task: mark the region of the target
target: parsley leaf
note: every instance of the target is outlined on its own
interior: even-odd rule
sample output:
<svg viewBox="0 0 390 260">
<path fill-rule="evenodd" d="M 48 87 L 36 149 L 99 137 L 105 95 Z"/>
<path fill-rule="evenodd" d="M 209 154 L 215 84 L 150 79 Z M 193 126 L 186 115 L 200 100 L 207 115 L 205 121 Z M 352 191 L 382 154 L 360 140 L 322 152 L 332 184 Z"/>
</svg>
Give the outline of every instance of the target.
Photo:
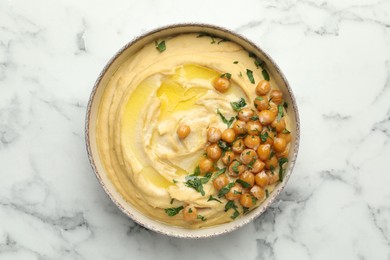
<svg viewBox="0 0 390 260">
<path fill-rule="evenodd" d="M 218 198 L 220 198 L 229 192 L 232 187 L 234 186 L 234 182 L 232 182 L 228 184 L 221 189 L 218 194 Z"/>
<path fill-rule="evenodd" d="M 227 168 L 221 168 L 223 169 L 218 169 L 218 170 L 214 175 L 212 179 L 214 180 L 215 179 L 222 174 L 225 173 L 226 169 Z"/>
<path fill-rule="evenodd" d="M 246 106 L 246 102 L 244 98 L 242 98 L 237 102 L 230 102 L 231 105 L 234 110 L 237 111 L 241 110 L 242 108 Z"/>
<path fill-rule="evenodd" d="M 283 181 L 283 164 L 288 162 L 288 159 L 284 157 L 283 157 L 278 160 L 279 166 L 279 180 L 282 181 Z"/>
<path fill-rule="evenodd" d="M 237 175 L 239 172 L 238 168 L 241 164 L 239 163 L 241 162 L 235 161 L 233 167 L 232 166 L 233 173 L 234 171 Z"/>
<path fill-rule="evenodd" d="M 278 106 L 277 123 L 278 122 L 280 122 L 281 118 L 284 116 L 283 107 L 280 103 Z"/>
<path fill-rule="evenodd" d="M 238 64 L 239 62 L 238 61 L 234 61 L 233 64 Z"/>
<path fill-rule="evenodd" d="M 260 133 L 260 136 L 261 140 L 263 143 L 266 142 L 267 138 L 269 137 L 268 132 L 263 133 L 265 134 Z"/>
<path fill-rule="evenodd" d="M 231 79 L 231 74 L 229 73 L 225 73 L 219 76 L 222 78 L 226 77 L 227 79 Z"/>
<path fill-rule="evenodd" d="M 182 206 L 175 208 L 169 208 L 165 209 L 166 214 L 169 216 L 174 216 L 178 214 L 184 207 Z"/>
<path fill-rule="evenodd" d="M 282 132 L 284 134 L 290 134 L 291 132 L 285 128 Z"/>
<path fill-rule="evenodd" d="M 288 108 L 288 104 L 289 103 L 285 102 L 284 101 L 283 106 L 286 110 Z"/>
<path fill-rule="evenodd" d="M 155 42 L 155 46 L 156 48 L 160 53 L 166 50 L 166 45 L 164 40 L 159 43 L 156 41 Z"/>
<path fill-rule="evenodd" d="M 265 189 L 266 197 L 267 199 L 269 197 L 269 193 L 268 189 Z"/>
<path fill-rule="evenodd" d="M 220 109 L 217 109 L 217 113 L 220 115 L 221 119 L 228 127 L 229 128 L 233 122 L 235 118 L 236 117 L 231 117 L 230 120 L 227 120 L 223 114 L 218 110 Z"/>
<path fill-rule="evenodd" d="M 255 121 L 260 119 L 259 118 L 256 114 L 256 116 L 252 116 L 251 119 L 251 120 Z"/>
<path fill-rule="evenodd" d="M 265 80 L 269 81 L 270 79 L 270 77 L 266 69 L 263 68 L 262 73 L 263 76 Z"/>
<path fill-rule="evenodd" d="M 205 192 L 203 188 L 203 184 L 205 184 L 210 180 L 212 173 L 207 173 L 204 178 L 199 178 L 195 176 L 187 176 L 186 179 L 187 180 L 185 184 L 186 186 L 192 188 L 198 192 L 203 196 L 205 195 Z"/>
<path fill-rule="evenodd" d="M 218 201 L 216 202 L 222 203 L 219 199 L 215 198 L 211 195 L 210 195 L 209 199 L 206 201 Z"/>
<path fill-rule="evenodd" d="M 236 182 L 237 183 L 241 184 L 243 188 L 249 188 L 250 186 L 250 184 L 240 179 L 237 179 Z"/>
<path fill-rule="evenodd" d="M 230 147 L 227 142 L 220 140 L 218 142 L 218 146 L 224 151 L 230 150 Z"/>
<path fill-rule="evenodd" d="M 198 213 L 197 219 L 199 219 L 203 221 L 204 221 L 208 220 L 203 216 L 199 214 Z"/>
<path fill-rule="evenodd" d="M 246 73 L 248 77 L 248 78 L 252 84 L 255 84 L 255 81 L 253 75 L 253 71 L 252 71 L 248 69 L 246 69 Z"/>
</svg>

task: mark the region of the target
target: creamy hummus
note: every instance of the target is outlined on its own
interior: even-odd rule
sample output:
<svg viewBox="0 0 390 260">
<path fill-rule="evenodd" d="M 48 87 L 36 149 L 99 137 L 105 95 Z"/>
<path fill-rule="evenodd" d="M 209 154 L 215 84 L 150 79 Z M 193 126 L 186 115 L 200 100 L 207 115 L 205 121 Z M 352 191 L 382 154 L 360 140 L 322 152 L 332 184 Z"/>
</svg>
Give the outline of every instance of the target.
<svg viewBox="0 0 390 260">
<path fill-rule="evenodd" d="M 226 126 L 216 112 L 218 108 L 227 118 L 237 115 L 229 103 L 244 98 L 250 106 L 256 97 L 255 84 L 251 83 L 246 73 L 247 69 L 253 71 L 254 82 L 259 82 L 263 77 L 260 69 L 255 66 L 254 59 L 248 56 L 248 52 L 235 43 L 205 36 L 199 38 L 197 34 L 185 34 L 165 39 L 166 51 L 160 52 L 153 42 L 145 46 L 121 65 L 109 81 L 102 98 L 98 114 L 96 137 L 100 156 L 109 178 L 125 199 L 139 210 L 153 219 L 173 225 L 194 228 L 215 225 L 233 220 L 230 212 L 225 212 L 226 198 L 219 198 L 223 203 L 208 200 L 210 196 L 217 193 L 211 181 L 203 185 L 205 196 L 185 184 L 186 177 L 193 172 L 203 154 L 207 140 L 206 136 L 207 128 L 211 126 L 226 130 Z M 168 216 L 165 209 L 183 206 L 189 204 L 194 205 L 206 220 L 189 223 L 183 220 L 182 214 Z M 212 84 L 214 79 L 227 72 L 231 74 L 231 88 L 224 94 L 215 90 Z M 183 140 L 179 140 L 175 130 L 183 123 L 191 127 L 191 134 Z M 271 76 L 271 87 L 276 88 Z"/>
</svg>

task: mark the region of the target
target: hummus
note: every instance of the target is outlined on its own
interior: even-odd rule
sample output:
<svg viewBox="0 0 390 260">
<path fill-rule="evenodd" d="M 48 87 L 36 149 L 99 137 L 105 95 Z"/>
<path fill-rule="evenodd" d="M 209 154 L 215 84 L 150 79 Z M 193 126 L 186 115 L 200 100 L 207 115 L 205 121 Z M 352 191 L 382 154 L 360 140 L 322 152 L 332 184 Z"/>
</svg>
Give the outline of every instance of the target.
<svg viewBox="0 0 390 260">
<path fill-rule="evenodd" d="M 96 138 L 100 156 L 109 178 L 123 197 L 136 208 L 153 219 L 172 225 L 190 228 L 198 228 L 232 221 L 232 211 L 225 211 L 225 205 L 227 201 L 224 197 L 209 201 L 210 196 L 218 193 L 210 180 L 203 185 L 205 195 L 186 185 L 186 177 L 193 172 L 204 153 L 207 140 L 206 134 L 208 127 L 227 128 L 216 111 L 219 110 L 227 119 L 237 115 L 230 103 L 244 98 L 249 106 L 253 104 L 256 97 L 255 86 L 247 75 L 247 70 L 253 71 L 253 78 L 256 83 L 263 79 L 261 69 L 257 68 L 253 58 L 248 56 L 248 52 L 236 43 L 206 36 L 200 37 L 196 34 L 183 34 L 165 40 L 166 50 L 160 52 L 153 42 L 145 46 L 122 64 L 112 77 L 107 85 L 101 101 L 98 113 Z M 185 222 L 181 213 L 170 217 L 165 209 L 179 207 L 193 204 L 205 221 Z M 221 94 L 213 86 L 213 81 L 222 74 L 227 72 L 231 74 L 231 86 L 227 92 Z M 191 134 L 181 141 L 175 132 L 182 123 L 191 126 Z M 270 83 L 272 88 L 277 89 L 271 77 Z M 273 186 L 268 186 L 268 192 L 272 191 Z"/>
</svg>

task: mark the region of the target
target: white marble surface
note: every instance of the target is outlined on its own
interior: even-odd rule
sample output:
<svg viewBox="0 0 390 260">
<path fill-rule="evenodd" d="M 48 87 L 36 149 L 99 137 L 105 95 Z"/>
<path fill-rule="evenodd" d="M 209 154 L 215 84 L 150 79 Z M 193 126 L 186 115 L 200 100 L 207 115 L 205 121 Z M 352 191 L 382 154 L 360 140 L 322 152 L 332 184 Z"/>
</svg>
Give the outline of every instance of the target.
<svg viewBox="0 0 390 260">
<path fill-rule="evenodd" d="M 390 1 L 358 0 L 308 1 L 304 0 L 228 1 L 144 1 L 138 0 L 102 1 L 56 1 L 44 0 L 34 1 L 0 0 L 0 259 L 239 259 L 243 257 L 247 259 L 390 259 L 390 10 Z M 213 239 L 188 240 L 165 237 L 144 229 L 125 217 L 108 198 L 96 180 L 86 156 L 84 137 L 85 110 L 91 89 L 98 74 L 110 57 L 128 41 L 139 34 L 159 26 L 179 22 L 199 22 L 210 23 L 230 28 L 256 42 L 275 59 L 287 76 L 298 100 L 302 127 L 301 147 L 295 171 L 277 203 L 253 223 L 233 233 Z"/>
</svg>

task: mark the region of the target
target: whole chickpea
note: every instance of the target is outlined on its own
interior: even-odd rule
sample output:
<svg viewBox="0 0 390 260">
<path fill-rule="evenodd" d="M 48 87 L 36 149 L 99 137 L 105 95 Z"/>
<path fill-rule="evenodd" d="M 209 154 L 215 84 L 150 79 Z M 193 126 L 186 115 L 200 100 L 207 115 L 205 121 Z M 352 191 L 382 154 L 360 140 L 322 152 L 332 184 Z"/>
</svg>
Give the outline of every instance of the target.
<svg viewBox="0 0 390 260">
<path fill-rule="evenodd" d="M 229 129 L 224 130 L 221 137 L 222 139 L 223 140 L 229 143 L 231 143 L 235 140 L 236 134 L 235 136 L 235 131 L 233 129 L 229 128 Z"/>
<path fill-rule="evenodd" d="M 248 108 L 245 108 L 241 109 L 238 113 L 238 118 L 243 121 L 248 122 L 254 114 L 254 111 L 252 109 Z"/>
<path fill-rule="evenodd" d="M 246 130 L 249 135 L 258 135 L 262 130 L 262 126 L 260 122 L 258 121 L 250 121 L 246 123 Z"/>
<path fill-rule="evenodd" d="M 213 180 L 213 185 L 215 189 L 219 191 L 220 190 L 229 183 L 229 179 L 228 178 L 225 174 L 222 174 L 220 175 L 216 178 Z"/>
<path fill-rule="evenodd" d="M 232 147 L 232 151 L 236 153 L 242 153 L 242 152 L 245 148 L 244 141 L 241 139 L 237 139 L 237 140 L 233 142 Z"/>
<path fill-rule="evenodd" d="M 209 142 L 214 143 L 220 140 L 222 134 L 220 129 L 214 127 L 210 127 L 207 132 L 207 138 Z"/>
<path fill-rule="evenodd" d="M 246 149 L 241 153 L 240 158 L 240 159 L 243 164 L 248 164 L 252 162 L 257 159 L 257 153 L 252 149 Z"/>
<path fill-rule="evenodd" d="M 278 160 L 276 156 L 275 155 L 273 156 L 265 162 L 265 168 L 267 169 L 276 168 L 278 164 Z"/>
<path fill-rule="evenodd" d="M 262 161 L 258 159 L 256 160 L 255 161 L 250 169 L 250 171 L 256 174 L 257 173 L 261 171 L 265 168 L 265 163 Z"/>
<path fill-rule="evenodd" d="M 230 83 L 229 79 L 228 79 L 224 77 L 220 77 L 216 79 L 215 79 L 213 83 L 214 88 L 218 91 L 222 93 L 226 92 L 230 87 Z"/>
<path fill-rule="evenodd" d="M 269 185 L 275 184 L 275 183 L 279 181 L 279 175 L 277 173 L 273 173 L 270 171 L 268 171 L 267 174 L 269 177 Z"/>
<path fill-rule="evenodd" d="M 247 135 L 244 139 L 244 143 L 246 147 L 250 148 L 255 149 L 260 145 L 260 137 L 256 135 Z"/>
<path fill-rule="evenodd" d="M 246 133 L 246 122 L 241 120 L 236 120 L 233 125 L 233 129 L 237 135 L 244 134 Z"/>
<path fill-rule="evenodd" d="M 185 221 L 190 222 L 194 221 L 196 220 L 198 215 L 198 211 L 197 211 L 196 207 L 189 205 L 183 209 L 183 217 Z"/>
<path fill-rule="evenodd" d="M 262 95 L 266 95 L 270 90 L 271 89 L 269 81 L 263 80 L 261 80 L 256 87 L 256 94 L 260 96 Z"/>
<path fill-rule="evenodd" d="M 191 130 L 189 126 L 184 124 L 180 126 L 179 127 L 177 130 L 177 134 L 180 139 L 184 139 L 185 138 L 190 134 Z"/>
<path fill-rule="evenodd" d="M 265 195 L 265 190 L 260 187 L 256 185 L 255 185 L 251 188 L 250 192 L 256 199 L 260 200 L 260 201 L 264 199 Z"/>
<path fill-rule="evenodd" d="M 199 168 L 202 173 L 211 172 L 213 168 L 213 161 L 211 159 L 207 158 L 203 158 L 199 163 Z"/>
<path fill-rule="evenodd" d="M 265 96 L 259 96 L 255 98 L 254 103 L 255 108 L 259 111 L 265 110 L 269 108 L 269 102 L 267 97 Z"/>
<path fill-rule="evenodd" d="M 246 166 L 241 164 L 239 161 L 234 161 L 229 165 L 228 172 L 229 176 L 235 177 L 240 175 L 241 174 L 246 170 Z"/>
<path fill-rule="evenodd" d="M 283 95 L 281 91 L 279 90 L 272 90 L 270 94 L 270 97 L 273 103 L 274 102 L 275 104 L 279 104 L 281 103 L 283 99 Z"/>
<path fill-rule="evenodd" d="M 252 197 L 249 193 L 247 193 L 243 194 L 240 198 L 240 203 L 243 207 L 250 208 L 253 206 L 253 202 Z"/>
<path fill-rule="evenodd" d="M 244 182 L 249 184 L 249 187 L 244 187 L 247 188 L 252 187 L 254 185 L 255 181 L 255 175 L 251 172 L 247 170 L 245 171 L 240 175 L 239 179 Z"/>
<path fill-rule="evenodd" d="M 227 194 L 225 194 L 226 199 L 231 200 L 235 200 L 240 198 L 242 194 L 242 186 L 236 183 L 229 191 Z"/>
<path fill-rule="evenodd" d="M 276 116 L 272 111 L 268 110 L 263 110 L 259 112 L 258 115 L 260 123 L 264 126 L 267 125 L 269 125 L 275 120 Z"/>
<path fill-rule="evenodd" d="M 269 176 L 265 173 L 267 172 L 263 171 L 255 175 L 255 181 L 257 185 L 263 188 L 265 188 L 269 183 Z"/>
<path fill-rule="evenodd" d="M 278 132 L 277 137 L 282 138 L 283 138 L 287 141 L 285 142 L 288 143 L 291 141 L 291 134 L 289 133 L 285 133 L 281 132 L 283 133 L 279 133 Z"/>
<path fill-rule="evenodd" d="M 271 127 L 275 129 L 277 133 L 279 133 L 283 131 L 286 127 L 286 124 L 284 118 L 282 118 L 278 121 L 276 118 L 271 124 Z"/>
<path fill-rule="evenodd" d="M 217 145 L 219 144 L 212 144 L 208 146 L 206 150 L 207 156 L 211 159 L 215 161 L 219 159 L 220 158 L 222 154 L 222 149 Z"/>
<path fill-rule="evenodd" d="M 287 144 L 285 139 L 284 138 L 280 138 L 276 137 L 274 140 L 273 144 L 273 148 L 277 154 L 278 153 L 283 152 L 286 148 L 286 146 Z"/>
<path fill-rule="evenodd" d="M 235 153 L 232 151 L 226 151 L 222 157 L 221 159 L 224 164 L 227 165 L 228 165 L 233 161 L 235 157 Z"/>
<path fill-rule="evenodd" d="M 257 152 L 258 158 L 264 162 L 268 160 L 270 156 L 271 152 L 271 145 L 269 144 L 262 144 L 258 146 Z"/>
</svg>

